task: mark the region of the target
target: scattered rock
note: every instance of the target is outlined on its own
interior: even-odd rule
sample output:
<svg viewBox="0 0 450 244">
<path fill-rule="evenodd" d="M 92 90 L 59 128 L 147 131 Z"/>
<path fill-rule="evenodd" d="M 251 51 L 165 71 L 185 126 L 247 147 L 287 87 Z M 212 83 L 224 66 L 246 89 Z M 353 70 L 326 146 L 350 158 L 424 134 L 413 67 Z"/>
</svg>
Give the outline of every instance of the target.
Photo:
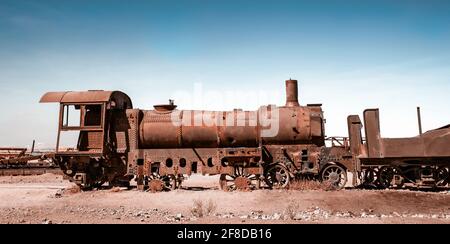
<svg viewBox="0 0 450 244">
<path fill-rule="evenodd" d="M 64 193 L 64 189 L 61 189 L 57 191 L 54 196 L 56 198 L 61 198 Z"/>
<path fill-rule="evenodd" d="M 293 220 L 302 220 L 304 217 L 304 215 L 300 213 L 298 213 L 294 216 Z"/>
<path fill-rule="evenodd" d="M 52 221 L 47 219 L 44 219 L 42 222 L 42 224 L 52 224 Z"/>
<path fill-rule="evenodd" d="M 224 214 L 219 217 L 220 218 L 228 218 L 226 219 L 230 218 L 234 218 L 234 214 L 232 213 L 226 213 L 228 214 Z"/>
</svg>

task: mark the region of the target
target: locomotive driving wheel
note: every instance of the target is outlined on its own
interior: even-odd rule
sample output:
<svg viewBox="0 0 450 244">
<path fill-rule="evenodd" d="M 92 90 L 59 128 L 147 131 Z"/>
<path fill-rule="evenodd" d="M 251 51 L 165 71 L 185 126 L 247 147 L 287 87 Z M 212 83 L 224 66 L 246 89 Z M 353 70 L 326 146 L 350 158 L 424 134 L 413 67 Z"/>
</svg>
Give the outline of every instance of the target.
<svg viewBox="0 0 450 244">
<path fill-rule="evenodd" d="M 266 172 L 265 175 L 266 182 L 269 187 L 277 189 L 282 189 L 288 187 L 288 186 L 290 182 L 290 177 L 289 172 L 287 168 L 281 164 L 276 164 L 271 166 L 270 166 Z"/>
<path fill-rule="evenodd" d="M 338 190 L 344 188 L 347 182 L 347 173 L 345 169 L 338 165 L 334 164 L 327 166 L 322 172 L 322 181 L 328 183 L 334 188 Z"/>
<path fill-rule="evenodd" d="M 146 182 L 147 181 L 148 182 L 149 190 L 149 191 L 153 192 L 157 192 L 175 190 L 177 187 L 177 180 L 175 176 L 173 175 L 168 175 L 162 176 L 156 173 L 152 173 L 151 175 L 147 176 Z"/>
<path fill-rule="evenodd" d="M 245 173 L 244 166 L 234 166 L 234 175 L 225 174 L 221 174 L 220 179 L 219 185 L 221 190 L 228 191 L 240 190 L 241 191 L 246 191 L 260 188 L 260 179 L 259 175 Z"/>
</svg>

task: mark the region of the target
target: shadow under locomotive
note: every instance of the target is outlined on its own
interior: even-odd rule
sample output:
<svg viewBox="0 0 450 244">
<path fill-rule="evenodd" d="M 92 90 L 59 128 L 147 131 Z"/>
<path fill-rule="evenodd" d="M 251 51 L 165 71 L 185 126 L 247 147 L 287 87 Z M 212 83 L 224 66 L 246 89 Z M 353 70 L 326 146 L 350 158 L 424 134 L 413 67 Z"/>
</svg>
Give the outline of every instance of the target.
<svg viewBox="0 0 450 244">
<path fill-rule="evenodd" d="M 413 186 L 433 188 L 449 186 L 450 138 L 450 125 L 410 138 L 380 138 L 379 111 L 374 109 L 364 111 L 365 137 L 361 134 L 362 124 L 358 116 L 348 116 L 349 136 L 338 145 L 326 146 L 324 119 L 321 104 L 298 105 L 297 80 L 286 80 L 287 99 L 285 107 L 264 106 L 256 111 L 201 111 L 177 110 L 172 100 L 169 104 L 154 106 L 154 110 L 133 109 L 131 99 L 124 93 L 117 91 L 57 92 L 46 93 L 40 101 L 60 103 L 60 111 L 57 144 L 54 159 L 69 178 L 83 188 L 88 189 L 108 182 L 110 186 L 128 186 L 133 178 L 137 181 L 138 189 L 156 191 L 180 188 L 185 176 L 200 172 L 205 175 L 220 175 L 219 186 L 225 191 L 257 189 L 261 187 L 278 188 L 287 188 L 292 180 L 301 179 L 321 180 L 338 189 L 346 187 L 348 172 L 352 173 L 352 185 L 373 186 L 381 188 Z M 78 133 L 77 147 L 69 151 L 60 147 L 60 135 L 67 132 Z M 277 128 L 277 134 L 268 136 L 263 132 L 273 126 Z M 211 125 L 202 120 L 206 117 L 215 122 Z M 275 125 L 265 123 L 264 118 L 275 121 Z"/>
</svg>

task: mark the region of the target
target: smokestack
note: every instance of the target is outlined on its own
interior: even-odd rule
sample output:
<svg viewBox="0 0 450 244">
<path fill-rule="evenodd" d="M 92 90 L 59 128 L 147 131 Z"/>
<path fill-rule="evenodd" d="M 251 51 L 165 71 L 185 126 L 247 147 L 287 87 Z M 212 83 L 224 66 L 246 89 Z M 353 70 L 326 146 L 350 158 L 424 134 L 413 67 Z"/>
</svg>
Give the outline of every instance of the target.
<svg viewBox="0 0 450 244">
<path fill-rule="evenodd" d="M 295 80 L 289 79 L 291 80 L 286 80 L 286 106 L 289 107 L 293 107 L 300 106 L 298 100 L 298 84 L 297 80 Z"/>
<path fill-rule="evenodd" d="M 418 124 L 419 128 L 419 135 L 422 135 L 422 127 L 421 112 L 420 107 L 417 107 Z"/>
</svg>

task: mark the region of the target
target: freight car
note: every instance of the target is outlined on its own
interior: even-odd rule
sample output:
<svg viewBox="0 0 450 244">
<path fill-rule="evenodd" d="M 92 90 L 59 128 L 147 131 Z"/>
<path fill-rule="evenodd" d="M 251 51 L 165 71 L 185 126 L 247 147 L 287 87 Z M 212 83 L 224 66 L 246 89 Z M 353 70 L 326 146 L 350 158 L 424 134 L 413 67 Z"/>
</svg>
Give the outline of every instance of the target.
<svg viewBox="0 0 450 244">
<path fill-rule="evenodd" d="M 59 167 L 52 162 L 53 155 L 52 152 L 38 152 L 34 151 L 34 140 L 33 145 L 30 151 L 26 148 L 2 147 L 0 149 L 0 176 L 30 175 L 38 175 L 48 173 L 60 173 Z"/>
<path fill-rule="evenodd" d="M 237 109 L 230 111 L 201 111 L 177 110 L 172 100 L 169 104 L 155 105 L 153 110 L 133 109 L 131 99 L 124 93 L 117 91 L 54 92 L 45 94 L 40 102 L 55 102 L 60 103 L 59 125 L 55 160 L 66 174 L 75 182 L 84 188 L 88 188 L 108 182 L 112 185 L 127 185 L 132 177 L 136 177 L 138 188 L 165 189 L 174 189 L 180 186 L 184 176 L 194 173 L 213 175 L 220 174 L 220 187 L 225 190 L 259 188 L 262 184 L 276 188 L 283 188 L 288 186 L 291 179 L 298 177 L 320 177 L 329 181 L 337 188 L 343 188 L 347 181 L 347 171 L 355 171 L 354 161 L 346 148 L 337 147 L 329 148 L 325 147 L 324 119 L 321 104 L 312 104 L 300 106 L 298 100 L 298 86 L 296 80 L 286 80 L 286 105 L 279 107 L 272 105 L 262 107 L 256 111 L 244 111 Z M 79 133 L 76 149 L 68 151 L 60 148 L 60 134 L 72 131 Z"/>
<path fill-rule="evenodd" d="M 376 185 L 390 188 L 401 175 L 403 180 L 433 182 L 426 179 L 427 175 L 433 178 L 434 185 L 448 185 L 449 139 L 448 127 L 424 134 L 417 139 L 381 139 L 376 130 L 379 126 L 373 118 L 377 118 L 378 112 L 366 111 L 366 143 L 361 134 L 362 124 L 357 116 L 349 116 L 349 138 L 339 145 L 329 147 L 325 145 L 325 123 L 321 104 L 300 105 L 298 101 L 298 85 L 296 80 L 286 80 L 286 105 L 280 107 L 272 105 L 262 106 L 256 111 L 205 111 L 177 110 L 173 100 L 169 104 L 155 105 L 153 110 L 133 109 L 131 100 L 125 93 L 118 91 L 53 92 L 43 95 L 41 102 L 58 102 L 60 106 L 58 133 L 55 160 L 67 176 L 83 188 L 91 188 L 107 182 L 111 185 L 129 185 L 131 179 L 135 178 L 139 189 L 163 190 L 176 188 L 180 186 L 185 176 L 194 173 L 213 175 L 220 174 L 219 187 L 224 190 L 247 189 L 257 189 L 264 185 L 271 188 L 286 188 L 294 178 L 319 179 L 338 189 L 346 186 L 348 172 L 353 173 L 353 185 Z M 76 148 L 69 150 L 60 148 L 60 136 L 68 132 L 78 132 L 78 140 Z M 420 150 L 423 154 L 414 154 L 409 150 Z M 411 143 L 411 149 L 404 146 Z M 408 168 L 413 168 L 411 175 Z M 432 149 L 437 145 L 439 149 Z"/>
</svg>

